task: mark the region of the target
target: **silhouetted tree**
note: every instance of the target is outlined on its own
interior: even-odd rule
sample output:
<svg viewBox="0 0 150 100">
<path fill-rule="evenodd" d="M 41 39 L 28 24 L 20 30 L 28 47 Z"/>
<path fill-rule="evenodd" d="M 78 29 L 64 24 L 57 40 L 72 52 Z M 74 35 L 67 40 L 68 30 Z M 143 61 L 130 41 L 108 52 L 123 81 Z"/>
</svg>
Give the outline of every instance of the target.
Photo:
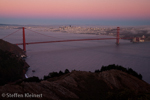
<svg viewBox="0 0 150 100">
<path fill-rule="evenodd" d="M 64 74 L 62 71 L 59 71 L 59 74 L 60 76 Z"/>
<path fill-rule="evenodd" d="M 58 77 L 60 75 L 56 72 L 53 72 L 48 74 L 50 75 L 48 76 L 53 77 Z"/>
<path fill-rule="evenodd" d="M 50 78 L 50 76 L 47 76 L 45 74 L 43 80 L 46 80 Z"/>
<path fill-rule="evenodd" d="M 65 71 L 65 74 L 70 73 L 70 72 L 67 68 Z"/>
<path fill-rule="evenodd" d="M 100 72 L 99 68 L 98 70 L 95 70 L 95 74 L 96 73 Z"/>
<path fill-rule="evenodd" d="M 34 76 L 33 77 L 29 77 L 29 78 L 22 80 L 25 82 L 40 82 L 41 81 L 38 77 Z"/>
<path fill-rule="evenodd" d="M 142 75 L 137 73 L 138 72 L 135 72 L 132 68 L 128 68 L 128 69 L 121 66 L 120 66 L 113 64 L 112 65 L 104 66 L 102 66 L 100 70 L 95 70 L 96 73 L 99 72 L 105 71 L 113 69 L 119 70 L 125 72 L 138 78 L 142 80 Z"/>
</svg>

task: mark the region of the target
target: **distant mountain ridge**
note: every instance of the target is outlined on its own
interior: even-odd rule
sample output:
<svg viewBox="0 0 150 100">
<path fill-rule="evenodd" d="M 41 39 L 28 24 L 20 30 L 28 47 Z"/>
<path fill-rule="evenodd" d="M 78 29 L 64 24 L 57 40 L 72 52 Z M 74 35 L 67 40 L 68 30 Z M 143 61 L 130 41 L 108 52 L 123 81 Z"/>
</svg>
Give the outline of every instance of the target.
<svg viewBox="0 0 150 100">
<path fill-rule="evenodd" d="M 0 24 L 0 26 L 20 26 L 17 24 Z"/>
</svg>

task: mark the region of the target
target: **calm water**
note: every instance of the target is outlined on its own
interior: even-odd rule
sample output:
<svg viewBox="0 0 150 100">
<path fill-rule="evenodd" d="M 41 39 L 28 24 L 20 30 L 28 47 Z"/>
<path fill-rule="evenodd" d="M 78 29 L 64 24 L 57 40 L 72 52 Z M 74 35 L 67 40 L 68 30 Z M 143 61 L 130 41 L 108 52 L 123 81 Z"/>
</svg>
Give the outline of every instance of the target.
<svg viewBox="0 0 150 100">
<path fill-rule="evenodd" d="M 130 41 L 124 40 L 120 40 L 120 45 L 118 46 L 115 45 L 116 40 L 98 40 L 94 41 L 87 41 L 69 42 L 55 43 L 43 44 L 39 44 L 27 45 L 27 53 L 28 57 L 26 59 L 27 63 L 31 66 L 30 67 L 27 73 L 28 77 L 33 76 L 37 76 L 41 78 L 45 75 L 46 75 L 50 72 L 55 71 L 60 71 L 60 70 L 64 71 L 65 69 L 74 70 L 91 71 L 95 71 L 95 69 L 100 69 L 102 65 L 116 64 L 121 65 L 127 68 L 129 67 L 141 74 L 143 75 L 143 80 L 144 80 L 149 83 L 150 83 L 150 42 L 140 43 L 131 43 Z M 111 37 L 111 36 L 97 35 L 75 34 L 63 33 L 43 32 L 45 31 L 39 32 L 51 36 L 57 37 L 58 38 L 53 38 L 42 36 L 26 30 L 26 41 L 28 42 L 43 41 L 58 40 L 73 39 L 94 38 L 102 38 Z M 22 31 L 20 31 L 15 34 L 5 39 L 6 40 L 12 43 L 18 43 L 22 42 Z M 15 31 L 15 29 L 6 29 L 8 30 L 1 29 L 0 32 L 0 37 L 3 37 L 8 34 Z M 33 73 L 32 70 L 36 70 Z"/>
</svg>

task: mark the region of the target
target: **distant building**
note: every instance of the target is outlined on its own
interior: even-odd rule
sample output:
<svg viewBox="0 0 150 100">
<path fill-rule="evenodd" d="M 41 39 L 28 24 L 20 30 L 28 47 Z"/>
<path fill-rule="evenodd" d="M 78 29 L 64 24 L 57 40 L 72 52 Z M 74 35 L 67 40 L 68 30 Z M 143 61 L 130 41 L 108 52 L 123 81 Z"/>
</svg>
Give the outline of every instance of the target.
<svg viewBox="0 0 150 100">
<path fill-rule="evenodd" d="M 144 34 L 142 37 L 142 39 L 145 39 L 146 38 Z"/>
<path fill-rule="evenodd" d="M 144 34 L 142 37 L 135 37 L 130 41 L 133 42 L 144 42 L 145 38 Z"/>
</svg>

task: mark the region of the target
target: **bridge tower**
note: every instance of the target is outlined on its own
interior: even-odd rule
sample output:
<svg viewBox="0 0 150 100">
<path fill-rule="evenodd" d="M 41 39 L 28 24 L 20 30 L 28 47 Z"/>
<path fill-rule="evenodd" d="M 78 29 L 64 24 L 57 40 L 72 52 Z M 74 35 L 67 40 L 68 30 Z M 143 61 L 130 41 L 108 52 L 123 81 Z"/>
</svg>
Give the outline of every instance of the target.
<svg viewBox="0 0 150 100">
<path fill-rule="evenodd" d="M 116 44 L 119 45 L 119 41 L 120 37 L 119 35 L 120 27 L 117 27 L 117 33 Z"/>
<path fill-rule="evenodd" d="M 23 28 L 23 51 L 26 52 L 26 48 L 25 35 L 25 28 L 23 26 L 22 30 Z"/>
</svg>

